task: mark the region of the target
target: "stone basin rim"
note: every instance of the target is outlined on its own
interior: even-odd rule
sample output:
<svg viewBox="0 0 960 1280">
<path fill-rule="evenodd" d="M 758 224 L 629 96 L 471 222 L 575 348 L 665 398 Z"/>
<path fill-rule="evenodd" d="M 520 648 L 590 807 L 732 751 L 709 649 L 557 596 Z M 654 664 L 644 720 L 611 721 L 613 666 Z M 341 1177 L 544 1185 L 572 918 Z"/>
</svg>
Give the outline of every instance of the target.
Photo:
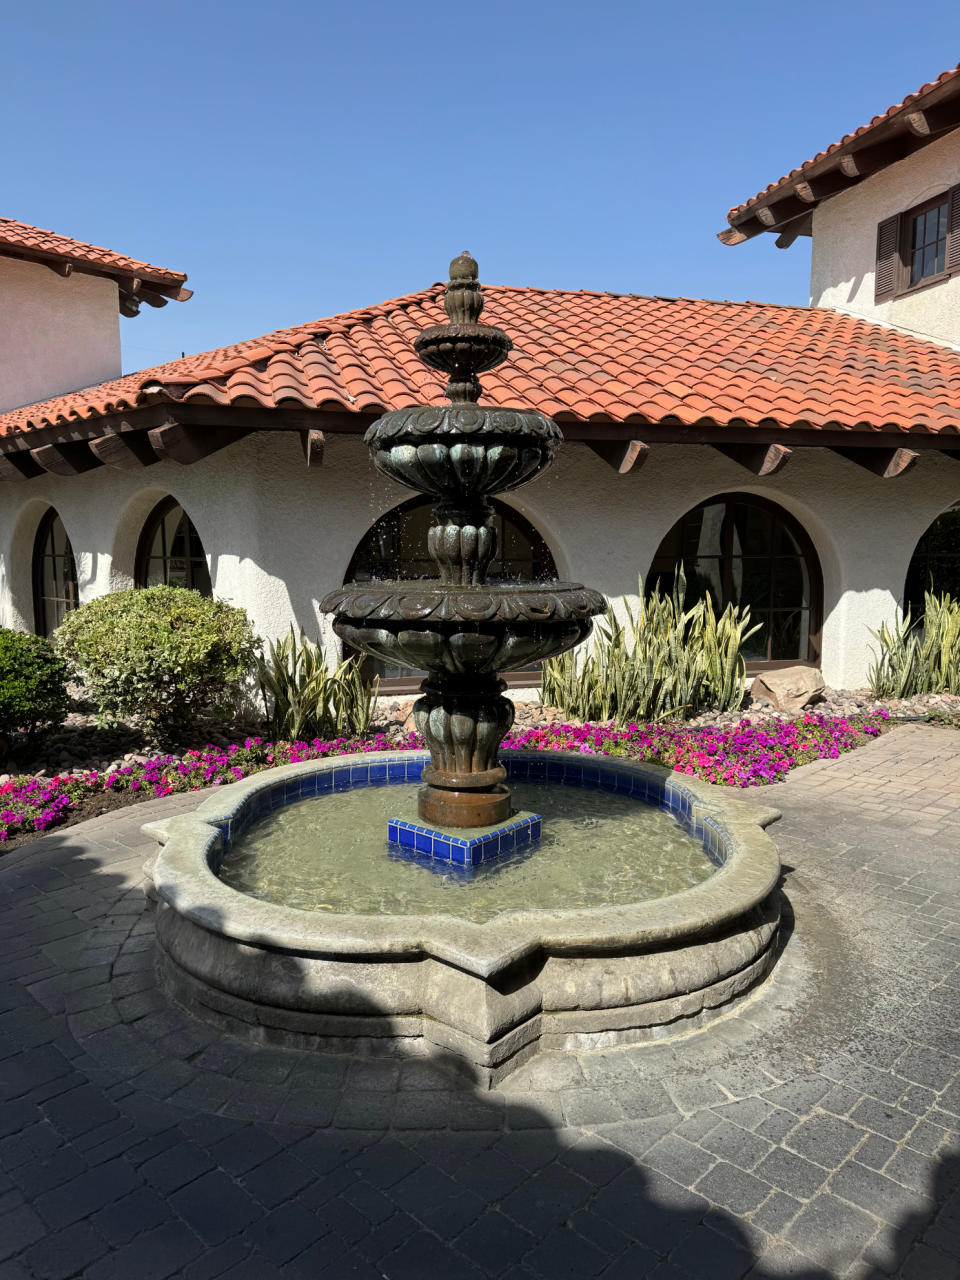
<svg viewBox="0 0 960 1280">
<path fill-rule="evenodd" d="M 334 958 L 433 957 L 486 980 L 538 950 L 557 955 L 636 952 L 703 936 L 740 917 L 766 899 L 779 883 L 780 859 L 775 844 L 763 829 L 782 815 L 775 808 L 716 794 L 717 788 L 655 766 L 589 756 L 589 766 L 659 780 L 691 798 L 694 817 L 709 817 L 729 852 L 726 862 L 708 879 L 679 893 L 639 903 L 606 907 L 535 910 L 514 909 L 481 923 L 446 915 L 381 916 L 318 912 L 270 903 L 235 890 L 220 880 L 209 864 L 222 845 L 217 823 L 232 819 L 248 798 L 279 783 L 353 765 L 429 759 L 428 752 L 354 753 L 284 766 L 239 781 L 206 798 L 194 813 L 143 824 L 142 831 L 162 844 L 151 868 L 155 892 L 168 906 L 200 927 L 243 944 L 301 955 Z M 507 750 L 503 756 L 554 763 L 585 763 L 580 753 Z"/>
</svg>

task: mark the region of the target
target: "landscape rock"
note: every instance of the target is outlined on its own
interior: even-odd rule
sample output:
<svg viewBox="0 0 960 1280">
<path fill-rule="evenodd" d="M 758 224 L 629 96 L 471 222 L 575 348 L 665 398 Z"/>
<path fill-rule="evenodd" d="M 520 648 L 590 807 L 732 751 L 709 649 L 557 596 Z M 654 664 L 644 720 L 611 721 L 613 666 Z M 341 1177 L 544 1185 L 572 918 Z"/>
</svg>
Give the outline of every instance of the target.
<svg viewBox="0 0 960 1280">
<path fill-rule="evenodd" d="M 750 691 L 752 699 L 768 701 L 776 709 L 793 715 L 806 707 L 823 700 L 825 682 L 819 669 L 800 665 L 768 671 L 756 677 Z"/>
</svg>

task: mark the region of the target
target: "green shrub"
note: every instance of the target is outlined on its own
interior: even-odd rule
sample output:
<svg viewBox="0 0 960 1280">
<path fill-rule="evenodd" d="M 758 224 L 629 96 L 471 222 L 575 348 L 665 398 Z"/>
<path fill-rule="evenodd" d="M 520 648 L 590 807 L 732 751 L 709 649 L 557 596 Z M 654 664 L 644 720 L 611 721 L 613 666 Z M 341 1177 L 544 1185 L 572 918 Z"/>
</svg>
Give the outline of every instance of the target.
<svg viewBox="0 0 960 1280">
<path fill-rule="evenodd" d="M 55 654 L 50 644 L 45 638 L 31 634 L 0 628 L 0 739 L 9 739 L 18 733 L 30 737 L 43 728 L 56 728 L 62 725 L 68 710 L 69 702 L 66 690 L 67 670 L 65 663 Z M 6 751 L 0 741 L 0 760 Z"/>
<path fill-rule="evenodd" d="M 597 625 L 594 643 L 543 663 L 541 697 L 544 704 L 556 707 L 585 721 L 648 722 L 680 715 L 693 715 L 706 705 L 722 711 L 739 707 L 745 693 L 745 663 L 741 651 L 744 641 L 760 627 L 750 625 L 749 609 L 728 606 L 718 619 L 709 595 L 686 611 L 683 606 L 687 582 L 680 566 L 670 595 L 655 590 L 644 598 L 641 581 L 639 609 L 625 605 L 626 620 L 622 624 L 611 608 Z"/>
<path fill-rule="evenodd" d="M 308 640 L 302 630 L 298 638 L 291 625 L 290 634 L 282 640 L 269 643 L 265 657 L 258 658 L 257 673 L 271 732 L 276 739 L 289 741 L 336 736 L 354 736 L 366 732 L 370 723 L 379 681 L 364 683 L 357 658 L 349 658 L 330 671 L 319 648 Z"/>
<path fill-rule="evenodd" d="M 244 610 L 185 589 L 159 586 L 116 592 L 95 599 L 67 615 L 54 637 L 55 648 L 79 674 L 103 724 L 122 718 L 137 718 L 147 732 L 164 741 L 176 741 L 203 716 L 225 718 L 235 712 L 242 681 L 253 665 L 258 645 Z"/>
<path fill-rule="evenodd" d="M 902 698 L 931 693 L 960 693 L 960 603 L 946 594 L 938 595 L 929 591 L 925 593 L 923 616 L 912 622 L 910 611 L 890 629 L 885 623 L 873 635 L 879 646 L 867 675 L 872 695 L 878 698 Z"/>
</svg>

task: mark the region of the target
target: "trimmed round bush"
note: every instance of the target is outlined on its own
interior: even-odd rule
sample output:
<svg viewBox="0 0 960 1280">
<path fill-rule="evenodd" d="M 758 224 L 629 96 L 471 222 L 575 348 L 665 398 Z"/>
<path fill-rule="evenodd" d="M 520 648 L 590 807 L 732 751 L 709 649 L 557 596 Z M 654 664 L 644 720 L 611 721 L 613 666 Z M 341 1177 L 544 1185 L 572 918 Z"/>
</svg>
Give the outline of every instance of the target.
<svg viewBox="0 0 960 1280">
<path fill-rule="evenodd" d="M 45 728 L 56 728 L 63 724 L 69 706 L 66 683 L 68 673 L 65 662 L 55 654 L 49 642 L 43 637 L 0 627 L 0 760 L 10 744 L 3 741 L 17 734 L 30 736 Z"/>
<path fill-rule="evenodd" d="M 133 718 L 160 741 L 177 740 L 202 717 L 226 718 L 235 711 L 242 682 L 252 666 L 258 647 L 245 610 L 182 588 L 157 586 L 113 593 L 95 599 L 68 614 L 53 638 L 56 650 L 78 674 L 103 723 Z"/>
</svg>

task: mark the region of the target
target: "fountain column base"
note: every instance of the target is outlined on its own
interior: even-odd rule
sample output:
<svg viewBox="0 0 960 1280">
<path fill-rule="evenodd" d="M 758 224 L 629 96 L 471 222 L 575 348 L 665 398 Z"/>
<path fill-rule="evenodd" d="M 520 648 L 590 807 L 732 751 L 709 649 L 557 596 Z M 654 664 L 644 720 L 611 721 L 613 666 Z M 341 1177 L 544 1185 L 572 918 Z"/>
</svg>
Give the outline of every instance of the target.
<svg viewBox="0 0 960 1280">
<path fill-rule="evenodd" d="M 425 786 L 418 792 L 418 811 L 421 818 L 432 826 L 443 827 L 466 828 L 493 826 L 506 822 L 512 811 L 512 796 L 505 786 L 499 785 L 488 791 L 450 789 L 433 786 Z"/>
<path fill-rule="evenodd" d="M 507 771 L 497 762 L 500 744 L 513 723 L 514 705 L 501 694 L 506 685 L 495 676 L 460 677 L 440 672 L 422 683 L 423 696 L 414 704 L 414 719 L 431 752 L 431 763 L 423 769 L 423 786 L 418 795 L 418 811 L 422 821 L 433 826 L 463 828 L 493 826 L 506 822 L 512 811 L 511 793 L 503 784 Z"/>
</svg>

